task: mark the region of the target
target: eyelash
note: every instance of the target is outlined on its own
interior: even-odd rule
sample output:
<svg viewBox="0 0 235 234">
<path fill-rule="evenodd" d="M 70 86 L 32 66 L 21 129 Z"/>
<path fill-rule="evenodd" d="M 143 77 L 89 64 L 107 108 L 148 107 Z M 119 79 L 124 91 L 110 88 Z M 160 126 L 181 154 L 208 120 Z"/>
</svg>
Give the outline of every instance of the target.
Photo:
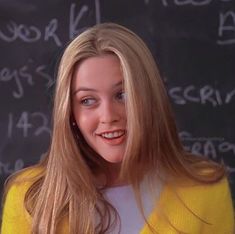
<svg viewBox="0 0 235 234">
<path fill-rule="evenodd" d="M 80 103 L 85 106 L 90 106 L 94 104 L 95 100 L 94 98 L 86 98 L 82 99 Z M 91 104 L 87 103 L 89 101 L 93 101 Z"/>
<path fill-rule="evenodd" d="M 97 100 L 95 98 L 91 97 L 86 97 L 88 98 L 83 98 L 80 102 L 81 105 L 88 107 L 93 106 L 95 103 L 96 105 Z M 124 91 L 119 91 L 121 92 L 118 92 L 115 96 L 116 99 L 120 102 L 124 102 L 126 98 L 126 95 Z M 89 103 L 90 102 L 92 103 Z"/>
<path fill-rule="evenodd" d="M 125 101 L 126 97 L 126 93 L 123 91 L 121 91 L 117 93 L 116 98 L 121 101 Z"/>
</svg>

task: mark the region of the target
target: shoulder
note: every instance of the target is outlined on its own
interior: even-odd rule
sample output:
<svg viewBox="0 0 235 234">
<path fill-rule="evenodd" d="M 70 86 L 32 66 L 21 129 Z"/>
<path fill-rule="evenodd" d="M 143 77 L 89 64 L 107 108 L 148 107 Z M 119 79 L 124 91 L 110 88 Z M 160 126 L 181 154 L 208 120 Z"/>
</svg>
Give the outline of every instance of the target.
<svg viewBox="0 0 235 234">
<path fill-rule="evenodd" d="M 203 196 L 210 196 L 211 198 L 211 193 L 215 194 L 213 195 L 220 194 L 220 196 L 223 194 L 230 194 L 230 190 L 228 181 L 227 177 L 223 177 L 223 178 L 215 182 L 206 182 L 202 183 L 202 182 L 193 183 L 186 185 L 169 185 L 168 188 L 170 189 L 174 189 L 184 196 L 187 197 L 187 195 L 195 194 L 200 194 Z"/>
<path fill-rule="evenodd" d="M 8 194 L 12 192 L 17 189 L 23 190 L 27 190 L 30 186 L 38 177 L 42 172 L 43 170 L 39 168 L 41 167 L 36 166 L 32 166 L 21 170 L 10 176 L 7 181 L 6 186 L 6 194 Z"/>
<path fill-rule="evenodd" d="M 230 189 L 227 177 L 225 177 L 220 180 L 216 182 L 212 183 L 204 183 L 189 185 L 166 185 L 165 192 L 164 196 L 166 197 L 170 196 L 176 198 L 176 200 L 181 200 L 186 206 L 191 207 L 196 210 L 201 209 L 206 209 L 208 213 L 211 210 L 218 209 L 218 210 L 228 204 L 232 207 L 232 201 Z"/>
<path fill-rule="evenodd" d="M 9 178 L 5 189 L 4 200 L 4 210 L 3 214 L 7 213 L 21 209 L 23 210 L 24 206 L 24 202 L 25 194 L 36 179 L 42 170 L 41 170 L 37 167 L 30 167 L 18 172 Z"/>
<path fill-rule="evenodd" d="M 228 179 L 225 177 L 220 180 L 216 182 L 212 183 L 203 183 L 194 185 L 180 186 L 166 186 L 164 196 L 163 194 L 162 200 L 163 206 L 170 212 L 177 210 L 178 217 L 187 217 L 190 221 L 192 223 L 196 222 L 200 223 L 200 226 L 204 226 L 204 230 L 208 230 L 208 233 L 213 233 L 216 229 L 222 231 L 218 233 L 231 233 L 229 232 L 223 232 L 226 230 L 233 230 L 234 226 L 234 210 L 233 205 Z"/>
<path fill-rule="evenodd" d="M 28 233 L 29 228 L 31 220 L 31 217 L 25 208 L 24 204 L 25 196 L 28 190 L 42 170 L 36 167 L 32 167 L 23 170 L 10 177 L 8 181 L 7 186 L 5 193 L 4 200 L 2 218 L 2 227 L 1 232 L 5 234 L 6 233 L 14 233 L 18 232 L 17 228 L 21 227 L 24 231 L 19 233 Z"/>
<path fill-rule="evenodd" d="M 207 184 L 203 183 L 199 184 L 191 184 L 183 185 L 181 184 L 165 185 L 157 205 L 150 216 L 149 219 L 150 224 L 160 233 L 175 233 L 176 230 L 181 230 L 178 232 L 189 233 L 201 233 L 205 234 L 224 233 L 232 234 L 234 230 L 234 216 L 233 205 L 229 186 L 227 178 L 226 177 L 212 184 Z M 147 227 L 144 228 L 142 233 L 147 233 Z"/>
</svg>

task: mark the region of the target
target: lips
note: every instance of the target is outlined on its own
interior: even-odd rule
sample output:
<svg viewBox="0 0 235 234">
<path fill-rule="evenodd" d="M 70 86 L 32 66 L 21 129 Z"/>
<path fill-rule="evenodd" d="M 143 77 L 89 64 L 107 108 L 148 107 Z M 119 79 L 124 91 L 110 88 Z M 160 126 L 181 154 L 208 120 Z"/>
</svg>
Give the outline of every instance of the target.
<svg viewBox="0 0 235 234">
<path fill-rule="evenodd" d="M 110 139 L 116 138 L 120 137 L 125 134 L 125 131 L 123 130 L 119 130 L 117 131 L 109 132 L 105 132 L 101 134 L 100 134 L 103 138 Z"/>
<path fill-rule="evenodd" d="M 98 134 L 104 142 L 109 144 L 112 145 L 116 145 L 120 144 L 124 141 L 126 133 L 126 131 L 124 130 L 117 130 L 113 131 L 109 131 L 103 132 L 99 134 Z"/>
</svg>

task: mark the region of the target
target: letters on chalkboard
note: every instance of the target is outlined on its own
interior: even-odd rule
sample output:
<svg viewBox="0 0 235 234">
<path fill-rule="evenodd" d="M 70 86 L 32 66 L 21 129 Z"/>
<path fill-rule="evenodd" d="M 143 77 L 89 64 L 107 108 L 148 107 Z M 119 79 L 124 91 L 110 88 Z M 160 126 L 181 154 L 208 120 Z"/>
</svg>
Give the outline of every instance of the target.
<svg viewBox="0 0 235 234">
<path fill-rule="evenodd" d="M 0 45 L 1 49 L 0 70 L 0 104 L 1 108 L 0 123 L 0 174 L 2 181 L 9 175 L 18 170 L 37 162 L 48 148 L 51 134 L 50 122 L 51 110 L 51 88 L 54 83 L 57 63 L 61 52 L 68 42 L 85 29 L 93 25 L 111 21 L 125 25 L 141 36 L 149 46 L 154 56 L 156 55 L 160 70 L 164 77 L 169 97 L 177 114 L 177 120 L 179 124 L 179 135 L 186 149 L 196 154 L 201 154 L 225 164 L 231 173 L 231 180 L 235 182 L 235 107 L 235 78 L 234 74 L 235 60 L 235 0 L 138 0 L 126 1 L 122 0 L 104 1 L 99 0 L 91 1 L 51 1 L 47 2 L 37 1 L 24 1 L 19 5 L 18 0 L 12 0 L 10 5 L 5 1 L 0 2 Z M 232 191 L 235 197 L 235 187 L 232 186 Z"/>
</svg>

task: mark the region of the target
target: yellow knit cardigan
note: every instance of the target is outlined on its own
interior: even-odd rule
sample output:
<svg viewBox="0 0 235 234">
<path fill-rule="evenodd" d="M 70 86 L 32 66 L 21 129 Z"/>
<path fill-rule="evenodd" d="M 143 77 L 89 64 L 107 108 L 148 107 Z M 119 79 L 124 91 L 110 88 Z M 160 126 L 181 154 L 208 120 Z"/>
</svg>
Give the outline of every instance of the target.
<svg viewBox="0 0 235 234">
<path fill-rule="evenodd" d="M 225 178 L 215 184 L 209 185 L 179 186 L 173 188 L 168 185 L 164 185 L 159 201 L 148 218 L 149 222 L 157 233 L 162 234 L 176 234 L 180 233 L 195 234 L 234 234 L 234 213 L 230 191 L 227 179 Z M 31 217 L 27 212 L 24 206 L 24 196 L 31 183 L 14 184 L 9 190 L 4 205 L 2 220 L 1 234 L 30 234 L 31 226 Z M 55 234 L 69 234 L 67 219 L 65 217 L 59 224 L 58 233 Z M 150 234 L 151 232 L 146 224 L 141 230 L 140 234 Z"/>
</svg>

